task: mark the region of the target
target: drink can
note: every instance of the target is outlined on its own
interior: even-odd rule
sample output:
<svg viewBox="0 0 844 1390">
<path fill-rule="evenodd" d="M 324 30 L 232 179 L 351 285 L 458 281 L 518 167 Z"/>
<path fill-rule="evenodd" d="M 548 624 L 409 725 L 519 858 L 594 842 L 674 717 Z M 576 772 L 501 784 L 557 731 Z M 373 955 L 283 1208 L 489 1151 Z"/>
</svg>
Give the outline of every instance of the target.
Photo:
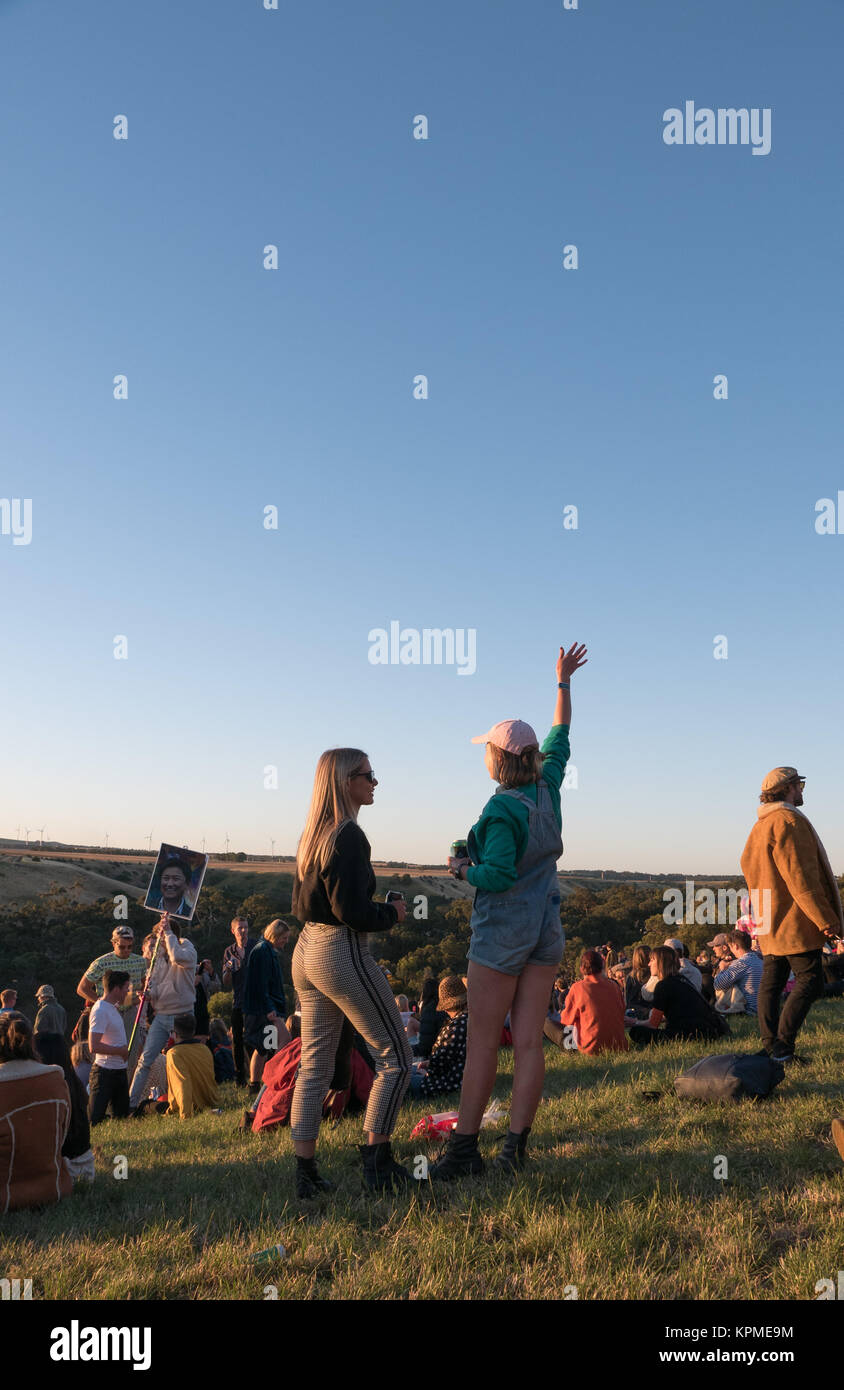
<svg viewBox="0 0 844 1390">
<path fill-rule="evenodd" d="M 286 1250 L 283 1244 L 278 1244 L 258 1252 L 250 1257 L 250 1263 L 257 1264 L 271 1263 L 273 1260 L 286 1258 Z"/>
<path fill-rule="evenodd" d="M 454 858 L 469 858 L 467 840 L 463 839 L 458 839 L 453 842 L 450 848 L 450 856 Z"/>
</svg>

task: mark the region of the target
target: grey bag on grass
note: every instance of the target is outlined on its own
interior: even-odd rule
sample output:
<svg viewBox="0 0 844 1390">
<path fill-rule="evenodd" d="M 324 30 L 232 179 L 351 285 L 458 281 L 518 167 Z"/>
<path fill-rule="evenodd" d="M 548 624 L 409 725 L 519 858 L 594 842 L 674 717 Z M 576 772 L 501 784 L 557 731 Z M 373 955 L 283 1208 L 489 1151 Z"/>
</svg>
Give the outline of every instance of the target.
<svg viewBox="0 0 844 1390">
<path fill-rule="evenodd" d="M 767 1097 L 784 1078 L 785 1070 L 782 1064 L 769 1057 L 740 1054 L 706 1056 L 674 1079 L 674 1085 L 677 1095 L 683 1098 L 711 1101 Z"/>
</svg>

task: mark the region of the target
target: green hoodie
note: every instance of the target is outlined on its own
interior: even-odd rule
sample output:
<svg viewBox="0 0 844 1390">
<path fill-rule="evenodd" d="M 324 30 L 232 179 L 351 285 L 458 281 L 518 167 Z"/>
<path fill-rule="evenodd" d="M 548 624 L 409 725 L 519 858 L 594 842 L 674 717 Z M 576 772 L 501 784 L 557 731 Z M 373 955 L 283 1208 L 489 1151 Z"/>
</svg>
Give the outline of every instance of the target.
<svg viewBox="0 0 844 1390">
<path fill-rule="evenodd" d="M 513 797 L 495 794 L 487 803 L 478 821 L 472 828 L 481 858 L 481 863 L 469 867 L 465 879 L 480 891 L 503 892 L 511 888 L 518 878 L 517 865 L 527 848 L 529 819 L 528 810 L 521 801 Z M 552 805 L 558 825 L 562 826 L 560 790 L 566 766 L 570 756 L 569 725 L 554 725 L 546 738 L 541 750 L 545 756 L 542 775 L 552 794 Z M 532 783 L 518 789 L 535 803 L 537 799 L 536 786 Z"/>
</svg>

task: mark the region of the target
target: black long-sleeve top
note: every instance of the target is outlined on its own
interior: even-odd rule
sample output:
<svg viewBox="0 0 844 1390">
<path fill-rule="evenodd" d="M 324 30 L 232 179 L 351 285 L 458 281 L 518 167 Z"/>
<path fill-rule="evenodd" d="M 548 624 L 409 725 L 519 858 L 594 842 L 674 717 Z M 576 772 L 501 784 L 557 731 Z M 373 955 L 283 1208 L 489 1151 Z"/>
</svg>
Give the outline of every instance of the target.
<svg viewBox="0 0 844 1390">
<path fill-rule="evenodd" d="M 376 888 L 376 880 L 371 864 L 371 848 L 365 835 L 356 822 L 349 821 L 338 834 L 333 853 L 325 869 L 319 872 L 314 866 L 302 880 L 297 873 L 293 884 L 292 913 L 300 922 L 314 922 L 345 927 L 364 933 L 383 931 L 392 927 L 398 919 L 398 913 L 392 904 L 373 903 L 372 898 Z"/>
</svg>

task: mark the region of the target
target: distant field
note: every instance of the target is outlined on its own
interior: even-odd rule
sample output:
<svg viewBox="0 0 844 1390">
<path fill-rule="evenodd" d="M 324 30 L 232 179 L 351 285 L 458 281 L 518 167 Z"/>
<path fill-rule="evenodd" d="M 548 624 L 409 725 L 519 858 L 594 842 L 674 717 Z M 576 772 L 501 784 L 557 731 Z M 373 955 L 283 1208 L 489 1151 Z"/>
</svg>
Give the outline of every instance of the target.
<svg viewBox="0 0 844 1390">
<path fill-rule="evenodd" d="M 223 1114 L 182 1122 L 169 1118 L 106 1123 L 95 1132 L 98 1178 L 93 1188 L 41 1213 L 13 1213 L 3 1220 L 2 1267 L 7 1278 L 31 1278 L 36 1298 L 263 1299 L 270 1284 L 281 1299 L 559 1299 L 574 1286 L 579 1299 L 813 1300 L 818 1279 L 833 1278 L 842 1266 L 844 1168 L 828 1136 L 831 1116 L 844 1110 L 844 1003 L 832 999 L 814 1006 L 800 1043 L 811 1065 L 791 1072 L 769 1102 L 698 1106 L 673 1096 L 673 1075 L 703 1054 L 700 1044 L 675 1044 L 618 1058 L 588 1058 L 548 1048 L 545 1093 L 531 1140 L 535 1163 L 516 1183 L 490 1177 L 431 1192 L 424 1183 L 407 1195 L 371 1199 L 361 1189 L 358 1165 L 359 1117 L 320 1134 L 324 1169 L 339 1191 L 311 1205 L 294 1199 L 289 1128 L 258 1137 L 238 1132 L 239 1094 L 226 1089 Z M 394 1148 L 403 1160 L 431 1150 L 408 1137 L 426 1107 L 417 1102 L 402 1109 Z M 759 1046 L 754 1023 L 740 1019 L 718 1050 L 753 1051 Z M 288 1257 L 269 1266 L 250 1266 L 249 1255 L 281 1241 Z M 507 1103 L 513 1056 L 502 1050 L 496 1093 Z M 481 1138 L 488 1155 L 503 1132 L 504 1122 Z M 126 1180 L 111 1176 L 117 1154 L 129 1161 Z M 727 1181 L 713 1177 L 719 1154 L 728 1161 Z M 644 1099 L 644 1090 L 663 1093 L 657 1102 Z"/>
<path fill-rule="evenodd" d="M 122 891 L 135 896 L 146 887 L 157 854 L 112 855 L 99 851 L 40 850 L 0 847 L 0 906 L 40 896 L 54 886 L 72 889 L 78 901 L 88 904 Z M 411 884 L 401 883 L 406 895 L 429 892 L 445 899 L 471 898 L 475 892 L 471 885 L 450 876 L 445 866 L 407 869 L 375 861 L 373 867 L 379 882 L 379 894 L 385 880 L 411 878 Z M 293 860 L 277 857 L 273 860 L 248 860 L 240 862 L 211 858 L 209 862 L 209 884 L 225 882 L 230 875 L 243 876 L 292 875 L 295 867 Z M 561 896 L 568 897 L 580 887 L 603 891 L 626 884 L 645 888 L 653 881 L 642 878 L 604 879 L 597 875 L 567 873 L 559 875 Z M 699 877 L 695 880 L 698 886 L 721 884 L 729 880 Z M 654 883 L 654 888 L 666 886 Z M 263 891 L 252 887 L 248 891 Z"/>
<path fill-rule="evenodd" d="M 142 890 L 133 884 L 110 876 L 111 861 L 85 867 L 43 856 L 37 862 L 31 857 L 16 862 L 16 857 L 6 856 L 0 858 L 0 906 L 39 897 L 54 887 L 70 889 L 77 901 L 90 904 L 122 892 L 131 897 L 138 897 Z M 112 867 L 121 873 L 121 867 L 116 862 Z"/>
</svg>

